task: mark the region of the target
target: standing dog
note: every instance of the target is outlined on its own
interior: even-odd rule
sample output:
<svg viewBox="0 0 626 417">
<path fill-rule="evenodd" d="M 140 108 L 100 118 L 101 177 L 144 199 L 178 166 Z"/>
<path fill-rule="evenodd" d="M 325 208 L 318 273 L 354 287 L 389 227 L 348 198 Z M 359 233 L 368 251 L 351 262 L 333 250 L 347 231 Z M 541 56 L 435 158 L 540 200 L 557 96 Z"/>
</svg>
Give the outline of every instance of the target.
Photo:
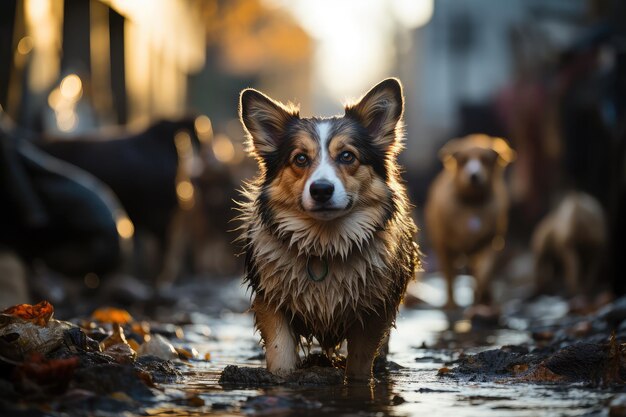
<svg viewBox="0 0 626 417">
<path fill-rule="evenodd" d="M 394 321 L 408 282 L 419 265 L 418 251 L 413 239 L 416 228 L 410 216 L 406 191 L 401 183 L 396 157 L 402 147 L 402 126 L 403 100 L 401 84 L 395 79 L 387 79 L 373 88 L 357 103 L 346 107 L 343 117 L 324 118 L 300 118 L 298 108 L 277 102 L 253 89 L 243 90 L 240 100 L 240 117 L 248 134 L 250 154 L 258 160 L 260 175 L 244 189 L 245 202 L 241 203 L 242 237 L 246 253 L 246 279 L 254 294 L 252 309 L 266 349 L 267 368 L 274 374 L 285 375 L 296 369 L 299 361 L 298 348 L 301 336 L 310 342 L 314 336 L 328 355 L 346 338 L 348 350 L 346 374 L 349 379 L 367 379 L 371 377 L 373 359 Z"/>
<path fill-rule="evenodd" d="M 556 209 L 551 212 L 537 225 L 532 238 L 532 247 L 535 258 L 536 293 L 552 292 L 564 287 L 568 296 L 587 295 L 599 289 L 598 277 L 607 241 L 606 221 L 603 208 L 595 198 L 588 194 L 581 192 L 570 192 L 561 202 Z"/>
<path fill-rule="evenodd" d="M 490 303 L 489 281 L 494 264 L 495 252 L 503 247 L 505 233 L 507 228 L 508 196 L 503 177 L 504 167 L 514 159 L 514 152 L 503 139 L 476 134 L 450 141 L 441 149 L 440 154 L 444 167 L 431 186 L 425 208 L 425 218 L 429 236 L 443 273 L 447 281 L 448 308 L 456 307 L 453 296 L 453 285 L 458 261 L 464 256 L 469 260 L 469 266 L 476 280 L 474 303 Z"/>
</svg>

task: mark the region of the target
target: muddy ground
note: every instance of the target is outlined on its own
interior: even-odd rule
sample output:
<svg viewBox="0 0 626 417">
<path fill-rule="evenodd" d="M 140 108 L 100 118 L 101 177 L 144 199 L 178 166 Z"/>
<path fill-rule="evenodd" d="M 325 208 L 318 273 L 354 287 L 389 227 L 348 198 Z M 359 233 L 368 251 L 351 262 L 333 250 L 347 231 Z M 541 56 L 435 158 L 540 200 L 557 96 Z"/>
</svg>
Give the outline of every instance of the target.
<svg viewBox="0 0 626 417">
<path fill-rule="evenodd" d="M 46 373 L 44 378 L 19 364 L 20 358 L 6 358 L 11 341 L 2 339 L 0 350 L 0 415 L 85 415 L 108 416 L 159 415 L 319 415 L 399 416 L 422 415 L 487 416 L 626 416 L 626 353 L 622 344 L 626 342 L 626 298 L 579 314 L 572 313 L 567 302 L 555 297 L 543 297 L 528 303 L 514 301 L 504 304 L 498 320 L 467 320 L 461 311 L 447 314 L 436 308 L 402 308 L 390 345 L 389 363 L 377 365 L 376 380 L 373 384 L 342 384 L 341 369 L 329 367 L 317 355 L 308 367 L 285 379 L 276 378 L 264 371 L 263 353 L 253 330 L 252 316 L 247 312 L 249 297 L 237 280 L 208 284 L 199 280 L 175 287 L 161 303 L 145 303 L 131 311 L 134 321 L 147 320 L 152 335 L 160 334 L 179 350 L 178 359 L 165 360 L 149 355 L 126 359 L 118 348 L 101 353 L 75 334 L 45 358 L 71 362 L 54 362 L 73 366 L 71 375 L 61 368 Z M 58 308 L 54 317 L 87 326 L 89 305 L 99 301 L 86 299 L 70 308 Z M 101 330 L 84 330 L 87 335 L 102 339 L 110 336 L 111 328 L 102 324 Z M 127 338 L 132 339 L 137 330 L 127 324 Z M 78 365 L 70 363 L 77 357 Z"/>
</svg>

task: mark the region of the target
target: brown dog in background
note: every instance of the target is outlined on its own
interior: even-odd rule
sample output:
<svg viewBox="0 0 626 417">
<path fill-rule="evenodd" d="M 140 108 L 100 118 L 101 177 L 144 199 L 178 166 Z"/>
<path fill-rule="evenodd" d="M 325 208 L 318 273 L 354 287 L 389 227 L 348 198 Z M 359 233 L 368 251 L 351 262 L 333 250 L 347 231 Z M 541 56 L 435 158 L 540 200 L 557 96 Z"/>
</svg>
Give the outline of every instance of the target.
<svg viewBox="0 0 626 417">
<path fill-rule="evenodd" d="M 568 296 L 589 294 L 598 289 L 598 277 L 601 265 L 603 251 L 606 247 L 607 235 L 605 215 L 600 203 L 593 197 L 585 193 L 579 192 L 570 192 L 561 202 L 556 209 L 551 212 L 539 223 L 534 232 L 532 240 L 532 247 L 535 258 L 536 293 L 553 293 L 564 287 Z"/>
<path fill-rule="evenodd" d="M 490 303 L 489 281 L 494 265 L 495 253 L 504 246 L 504 237 L 507 228 L 509 199 L 503 176 L 504 169 L 515 157 L 515 153 L 503 139 L 480 134 L 475 134 L 448 142 L 439 153 L 445 168 L 436 178 L 430 188 L 425 208 L 425 219 L 428 233 L 442 271 L 447 281 L 448 309 L 457 306 L 454 300 L 453 287 L 457 264 L 463 256 L 467 257 L 469 267 L 476 280 L 474 303 Z"/>
</svg>

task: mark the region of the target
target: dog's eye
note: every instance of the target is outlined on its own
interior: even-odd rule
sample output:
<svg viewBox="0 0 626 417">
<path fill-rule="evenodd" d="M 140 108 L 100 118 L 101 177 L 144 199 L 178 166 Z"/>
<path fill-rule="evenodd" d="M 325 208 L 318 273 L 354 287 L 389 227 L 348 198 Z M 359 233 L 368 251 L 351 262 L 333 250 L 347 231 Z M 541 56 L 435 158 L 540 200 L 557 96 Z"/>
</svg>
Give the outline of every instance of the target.
<svg viewBox="0 0 626 417">
<path fill-rule="evenodd" d="M 308 165 L 309 161 L 309 159 L 305 154 L 299 153 L 293 158 L 294 164 L 299 167 L 304 167 Z"/>
<path fill-rule="evenodd" d="M 355 155 L 351 152 L 349 151 L 345 151 L 340 154 L 339 159 L 340 162 L 346 164 L 351 164 L 355 159 Z"/>
</svg>

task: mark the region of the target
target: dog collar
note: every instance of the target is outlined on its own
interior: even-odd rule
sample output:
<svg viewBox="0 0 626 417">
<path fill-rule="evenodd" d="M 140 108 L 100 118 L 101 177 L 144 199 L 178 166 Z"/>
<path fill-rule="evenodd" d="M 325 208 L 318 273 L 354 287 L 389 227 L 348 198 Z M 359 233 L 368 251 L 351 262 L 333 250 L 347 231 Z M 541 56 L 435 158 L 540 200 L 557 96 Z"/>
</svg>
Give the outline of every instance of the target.
<svg viewBox="0 0 626 417">
<path fill-rule="evenodd" d="M 308 257 L 306 267 L 308 278 L 315 282 L 320 282 L 324 280 L 327 276 L 329 272 L 329 267 L 328 262 L 325 258 L 317 257 Z"/>
</svg>

